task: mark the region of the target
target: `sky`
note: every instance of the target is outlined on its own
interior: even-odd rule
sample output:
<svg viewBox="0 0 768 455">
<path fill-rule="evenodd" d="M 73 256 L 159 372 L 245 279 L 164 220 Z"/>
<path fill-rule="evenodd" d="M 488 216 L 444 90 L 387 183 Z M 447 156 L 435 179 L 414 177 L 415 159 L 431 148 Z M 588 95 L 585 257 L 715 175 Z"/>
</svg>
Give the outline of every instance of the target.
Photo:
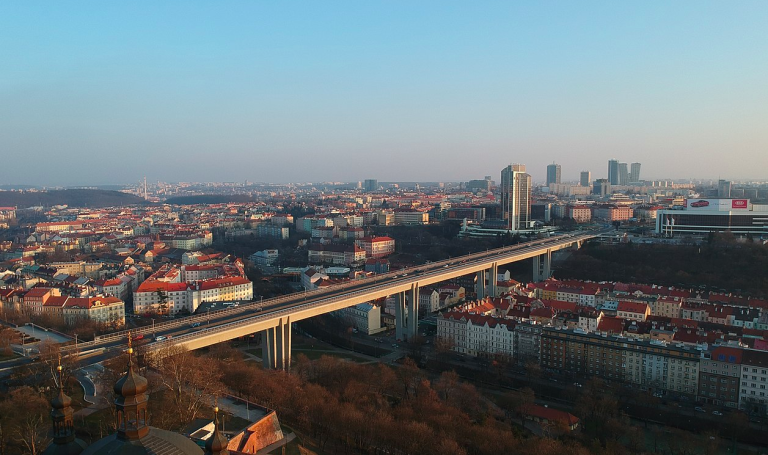
<svg viewBox="0 0 768 455">
<path fill-rule="evenodd" d="M 753 1 L 479 1 L 422 0 L 352 1 L 169 1 L 0 2 L 0 184 L 69 185 L 121 184 L 147 180 L 286 182 L 357 181 L 372 177 L 382 181 L 464 181 L 490 175 L 498 181 L 501 169 L 511 163 L 524 163 L 536 182 L 544 180 L 546 164 L 561 163 L 563 180 L 576 180 L 580 171 L 590 170 L 594 178 L 606 178 L 608 159 L 642 163 L 641 178 L 768 179 L 768 1 Z"/>
</svg>

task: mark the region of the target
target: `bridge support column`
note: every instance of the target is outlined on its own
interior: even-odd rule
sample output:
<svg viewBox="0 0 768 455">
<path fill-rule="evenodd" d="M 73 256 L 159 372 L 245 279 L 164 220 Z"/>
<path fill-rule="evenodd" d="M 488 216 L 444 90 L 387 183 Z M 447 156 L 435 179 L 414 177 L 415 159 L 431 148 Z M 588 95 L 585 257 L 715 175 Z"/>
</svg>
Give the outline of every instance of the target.
<svg viewBox="0 0 768 455">
<path fill-rule="evenodd" d="M 486 270 L 482 270 L 477 272 L 476 279 L 476 291 L 477 299 L 480 300 L 484 299 L 486 294 Z"/>
<path fill-rule="evenodd" d="M 395 295 L 396 299 L 395 315 L 396 321 L 395 319 L 396 339 L 399 340 L 405 340 L 405 328 L 407 327 L 406 316 L 406 307 L 405 305 L 406 301 L 404 292 L 400 292 Z"/>
<path fill-rule="evenodd" d="M 289 318 L 280 319 L 279 326 L 274 329 L 277 334 L 276 338 L 277 346 L 277 357 L 276 368 L 286 371 L 290 371 L 291 357 L 291 323 Z"/>
<path fill-rule="evenodd" d="M 489 271 L 490 275 L 488 278 L 489 285 L 488 292 L 491 297 L 496 297 L 498 292 L 497 288 L 498 272 L 498 263 L 493 263 Z"/>
<path fill-rule="evenodd" d="M 291 358 L 291 324 L 289 318 L 280 319 L 277 327 L 267 329 L 262 332 L 262 361 L 264 369 L 277 369 L 290 370 Z"/>
<path fill-rule="evenodd" d="M 406 334 L 409 342 L 415 338 L 418 332 L 418 317 L 419 295 L 419 288 L 418 283 L 414 283 L 411 288 L 408 305 L 408 324 Z"/>
<path fill-rule="evenodd" d="M 551 259 L 552 253 L 549 248 L 544 254 L 533 257 L 533 277 L 532 281 L 537 282 L 545 280 L 549 278 L 551 274 Z"/>
<path fill-rule="evenodd" d="M 275 328 L 270 328 L 262 331 L 262 361 L 264 369 L 275 369 L 277 366 L 276 362 L 277 358 L 276 341 L 276 332 Z"/>
</svg>

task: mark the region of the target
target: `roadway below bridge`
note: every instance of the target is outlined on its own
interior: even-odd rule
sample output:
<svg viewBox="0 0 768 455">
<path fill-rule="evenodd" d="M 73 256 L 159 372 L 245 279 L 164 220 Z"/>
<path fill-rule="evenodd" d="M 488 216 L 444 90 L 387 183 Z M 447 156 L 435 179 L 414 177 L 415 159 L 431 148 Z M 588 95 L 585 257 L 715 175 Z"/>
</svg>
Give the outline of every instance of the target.
<svg viewBox="0 0 768 455">
<path fill-rule="evenodd" d="M 603 230 L 583 233 L 546 238 L 408 268 L 317 290 L 305 291 L 258 302 L 243 303 L 229 309 L 181 318 L 131 332 L 133 337 L 148 340 L 147 347 L 156 352 L 176 345 L 192 350 L 260 332 L 264 335 L 265 367 L 286 368 L 290 365 L 290 332 L 292 323 L 315 316 L 392 295 L 398 296 L 397 319 L 398 338 L 408 339 L 417 334 L 417 316 L 408 320 L 408 315 L 417 315 L 418 288 L 474 273 L 478 274 L 478 282 L 486 283 L 485 275 L 488 271 L 489 293 L 494 294 L 497 266 L 528 259 L 534 258 L 534 277 L 546 278 L 552 252 L 574 246 L 600 235 Z M 64 347 L 65 352 L 78 351 L 83 365 L 91 365 L 116 356 L 126 347 L 128 331 L 102 336 L 97 340 Z M 480 297 L 484 295 L 486 287 L 477 290 Z"/>
</svg>

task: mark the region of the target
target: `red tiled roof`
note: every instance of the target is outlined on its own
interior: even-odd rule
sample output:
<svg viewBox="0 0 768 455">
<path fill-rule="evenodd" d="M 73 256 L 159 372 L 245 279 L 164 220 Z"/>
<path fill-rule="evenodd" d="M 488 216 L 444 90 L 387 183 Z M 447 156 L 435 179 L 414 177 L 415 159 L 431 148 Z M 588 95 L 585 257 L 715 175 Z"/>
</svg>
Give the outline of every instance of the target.
<svg viewBox="0 0 768 455">
<path fill-rule="evenodd" d="M 526 414 L 531 417 L 535 417 L 540 419 L 544 419 L 548 421 L 560 421 L 565 423 L 570 427 L 579 423 L 579 419 L 575 416 L 567 412 L 555 409 L 534 404 L 526 405 Z"/>
<path fill-rule="evenodd" d="M 597 330 L 599 331 L 617 334 L 621 334 L 623 330 L 624 326 L 624 320 L 621 318 L 607 317 L 603 317 L 600 322 Z"/>
<path fill-rule="evenodd" d="M 648 305 L 644 303 L 631 302 L 625 301 L 620 301 L 617 308 L 617 311 L 644 314 L 648 311 Z"/>
</svg>

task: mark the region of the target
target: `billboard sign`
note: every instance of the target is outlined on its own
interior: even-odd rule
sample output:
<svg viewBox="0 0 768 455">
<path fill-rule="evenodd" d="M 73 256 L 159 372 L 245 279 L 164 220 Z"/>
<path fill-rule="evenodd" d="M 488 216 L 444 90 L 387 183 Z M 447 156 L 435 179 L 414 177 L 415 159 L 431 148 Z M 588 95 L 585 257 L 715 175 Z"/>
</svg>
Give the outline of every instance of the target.
<svg viewBox="0 0 768 455">
<path fill-rule="evenodd" d="M 738 210 L 748 210 L 748 199 L 732 199 L 731 202 L 731 209 Z"/>
<path fill-rule="evenodd" d="M 710 199 L 702 198 L 700 199 L 687 199 L 685 206 L 686 210 L 717 211 L 748 210 L 749 208 L 749 199 Z"/>
</svg>

